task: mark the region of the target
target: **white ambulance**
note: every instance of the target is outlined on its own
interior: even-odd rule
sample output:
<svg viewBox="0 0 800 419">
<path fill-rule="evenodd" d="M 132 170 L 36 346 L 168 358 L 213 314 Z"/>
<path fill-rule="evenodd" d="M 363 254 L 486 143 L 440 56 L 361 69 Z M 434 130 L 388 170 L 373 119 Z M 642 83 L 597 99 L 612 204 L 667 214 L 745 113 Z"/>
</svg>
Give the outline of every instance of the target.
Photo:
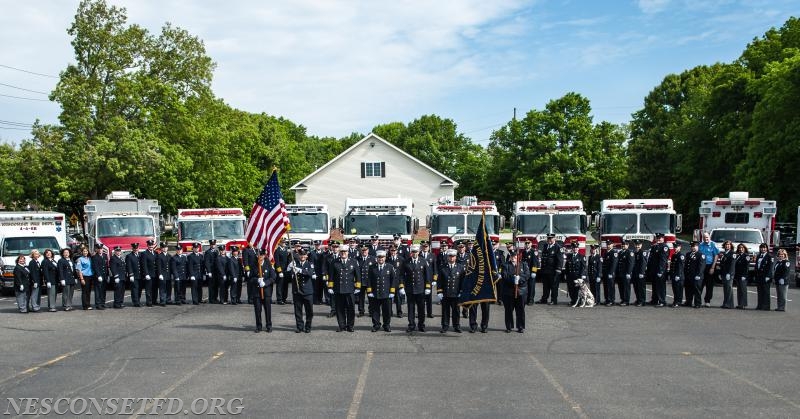
<svg viewBox="0 0 800 419">
<path fill-rule="evenodd" d="M 18 255 L 24 255 L 28 261 L 32 249 L 38 249 L 41 254 L 46 249 L 51 249 L 56 255 L 67 246 L 66 219 L 64 213 L 48 212 L 0 212 L 0 256 L 2 260 L 2 281 L 0 285 L 2 289 L 13 289 L 13 272 Z"/>
</svg>

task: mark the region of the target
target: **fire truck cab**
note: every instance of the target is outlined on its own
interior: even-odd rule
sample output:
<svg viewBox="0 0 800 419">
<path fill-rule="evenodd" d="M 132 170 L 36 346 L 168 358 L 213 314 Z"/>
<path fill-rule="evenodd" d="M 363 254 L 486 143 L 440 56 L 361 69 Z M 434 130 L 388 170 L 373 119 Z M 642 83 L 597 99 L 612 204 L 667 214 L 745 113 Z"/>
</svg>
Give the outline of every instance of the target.
<svg viewBox="0 0 800 419">
<path fill-rule="evenodd" d="M 579 241 L 579 254 L 585 254 L 586 235 L 588 220 L 581 200 L 545 200 L 543 201 L 517 201 L 514 206 L 513 223 L 514 241 L 518 248 L 523 248 L 526 241 L 531 241 L 535 247 L 545 241 L 547 234 L 555 234 L 557 242 L 570 243 L 574 240 Z"/>
<path fill-rule="evenodd" d="M 392 243 L 395 234 L 400 234 L 402 242 L 411 245 L 413 235 L 418 229 L 418 220 L 413 217 L 413 201 L 409 198 L 346 198 L 345 211 L 339 223 L 342 228 L 343 238 L 348 239 L 353 238 L 361 244 L 370 243 L 372 235 L 378 235 L 380 245 L 387 246 Z"/>
<path fill-rule="evenodd" d="M 121 246 L 125 252 L 129 252 L 133 243 L 137 243 L 140 248 L 146 248 L 146 240 L 158 240 L 161 228 L 161 222 L 160 218 L 161 208 L 157 200 L 145 199 L 138 199 L 127 191 L 113 191 L 104 199 L 88 200 L 84 206 L 85 218 L 84 228 L 90 250 L 94 251 L 94 244 L 98 241 L 111 250 L 116 246 Z"/>
<path fill-rule="evenodd" d="M 644 248 L 649 248 L 657 233 L 664 234 L 665 243 L 670 247 L 670 256 L 672 255 L 677 233 L 681 231 L 682 218 L 681 214 L 676 214 L 672 199 L 610 199 L 601 201 L 601 209 L 595 218 L 598 231 L 602 255 L 606 250 L 608 240 L 615 245 L 624 245 L 629 240 L 642 240 Z"/>
<path fill-rule="evenodd" d="M 780 242 L 780 234 L 776 229 L 776 222 L 777 210 L 776 201 L 762 198 L 750 198 L 748 192 L 730 192 L 727 198 L 715 197 L 711 200 L 702 201 L 699 208 L 699 228 L 695 230 L 693 235 L 696 240 L 701 240 L 704 232 L 708 232 L 711 240 L 721 251 L 723 242 L 730 239 L 734 244 L 734 248 L 740 243 L 745 244 L 751 256 L 757 254 L 761 243 L 767 243 L 771 252 Z M 753 261 L 750 268 L 754 267 Z"/>
<path fill-rule="evenodd" d="M 305 247 L 313 247 L 313 242 L 319 240 L 323 245 L 327 246 L 330 240 L 331 223 L 327 204 L 292 204 L 286 206 L 287 213 L 290 221 L 291 229 L 289 233 L 292 241 L 298 242 Z"/>
<path fill-rule="evenodd" d="M 455 202 L 451 202 L 445 198 L 441 199 L 438 203 L 431 206 L 431 213 L 427 218 L 426 223 L 429 233 L 432 251 L 438 255 L 441 241 L 445 241 L 452 246 L 454 242 L 474 239 L 483 213 L 486 215 L 486 228 L 491 240 L 499 242 L 500 234 L 505 220 L 499 213 L 494 201 L 480 201 L 474 196 L 466 196 Z"/>
<path fill-rule="evenodd" d="M 175 223 L 177 230 L 178 244 L 185 250 L 191 250 L 193 243 L 199 242 L 204 249 L 208 247 L 210 239 L 216 240 L 217 245 L 225 245 L 228 250 L 232 245 L 243 246 L 247 244 L 245 237 L 245 226 L 246 220 L 242 208 L 199 208 L 197 209 L 179 209 Z"/>
</svg>

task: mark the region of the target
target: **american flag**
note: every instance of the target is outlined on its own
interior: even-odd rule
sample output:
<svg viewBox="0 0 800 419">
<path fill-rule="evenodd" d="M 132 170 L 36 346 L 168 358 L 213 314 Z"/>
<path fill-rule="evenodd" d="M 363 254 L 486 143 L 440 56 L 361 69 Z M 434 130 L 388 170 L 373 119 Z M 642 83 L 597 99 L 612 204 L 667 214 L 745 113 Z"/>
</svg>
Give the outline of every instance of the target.
<svg viewBox="0 0 800 419">
<path fill-rule="evenodd" d="M 246 233 L 246 237 L 255 249 L 265 249 L 270 260 L 273 260 L 274 251 L 282 237 L 289 228 L 289 219 L 281 192 L 276 171 L 275 169 L 263 190 L 256 200 L 251 211 Z"/>
</svg>

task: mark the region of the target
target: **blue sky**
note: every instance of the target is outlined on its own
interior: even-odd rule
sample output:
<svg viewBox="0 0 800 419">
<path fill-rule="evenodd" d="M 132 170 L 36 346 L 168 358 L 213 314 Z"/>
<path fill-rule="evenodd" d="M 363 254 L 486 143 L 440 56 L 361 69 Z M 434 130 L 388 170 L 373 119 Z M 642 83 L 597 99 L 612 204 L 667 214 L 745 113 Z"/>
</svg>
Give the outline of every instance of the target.
<svg viewBox="0 0 800 419">
<path fill-rule="evenodd" d="M 108 3 L 126 7 L 129 20 L 156 32 L 167 21 L 201 38 L 217 67 L 212 84 L 215 94 L 237 109 L 282 116 L 306 127 L 311 135 L 342 137 L 352 132 L 367 133 L 375 125 L 396 121 L 407 122 L 427 113 L 453 119 L 464 134 L 485 146 L 492 131 L 510 120 L 514 107 L 519 115 L 573 90 L 590 99 L 595 120 L 624 124 L 663 77 L 699 65 L 736 60 L 748 42 L 772 27 L 780 27 L 800 6 L 797 0 L 746 0 L 514 1 L 465 0 L 441 2 L 419 1 L 354 1 L 314 0 L 278 2 L 236 1 L 141 0 L 126 2 L 113 0 Z M 42 101 L 58 80 L 6 68 L 12 67 L 55 76 L 73 59 L 67 31 L 79 2 L 58 0 L 0 1 L 0 95 L 41 99 L 36 101 L 0 96 L 0 141 L 15 143 L 30 136 L 23 126 L 38 119 L 46 123 L 58 122 L 59 105 Z"/>
</svg>

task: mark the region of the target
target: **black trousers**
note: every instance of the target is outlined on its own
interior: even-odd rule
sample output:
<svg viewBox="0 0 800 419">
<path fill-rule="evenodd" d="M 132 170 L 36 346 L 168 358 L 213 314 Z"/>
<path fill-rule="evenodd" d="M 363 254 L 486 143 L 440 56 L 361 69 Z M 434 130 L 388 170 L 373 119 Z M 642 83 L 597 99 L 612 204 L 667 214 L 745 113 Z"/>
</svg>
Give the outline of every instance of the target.
<svg viewBox="0 0 800 419">
<path fill-rule="evenodd" d="M 209 280 L 208 287 L 209 303 L 216 303 L 220 302 L 219 295 L 220 297 L 220 289 L 222 281 L 221 275 L 213 274 Z"/>
<path fill-rule="evenodd" d="M 201 280 L 199 278 L 193 281 L 190 280 L 191 286 L 191 295 L 193 304 L 199 304 L 202 299 L 202 287 Z"/>
<path fill-rule="evenodd" d="M 341 294 L 336 293 L 334 296 L 337 321 L 339 328 L 352 327 L 354 326 L 355 311 L 353 293 Z"/>
<path fill-rule="evenodd" d="M 96 280 L 94 284 L 95 300 L 94 304 L 96 308 L 105 307 L 106 289 L 105 285 L 109 278 L 103 278 L 103 281 Z"/>
<path fill-rule="evenodd" d="M 223 279 L 220 281 L 219 294 L 219 302 L 229 302 L 229 288 L 232 283 L 232 279 Z"/>
<path fill-rule="evenodd" d="M 432 299 L 433 293 L 424 296 L 425 300 L 425 304 L 426 314 L 429 317 L 433 317 L 432 304 Z"/>
<path fill-rule="evenodd" d="M 407 294 L 408 325 L 409 329 L 424 328 L 426 315 L 425 314 L 424 300 L 425 294 Z"/>
<path fill-rule="evenodd" d="M 594 278 L 588 278 L 590 290 L 595 298 L 596 304 L 601 304 L 601 297 L 602 279 L 598 282 L 596 277 Z"/>
<path fill-rule="evenodd" d="M 94 283 L 95 277 L 86 275 L 85 274 L 83 283 L 79 285 L 81 285 L 81 301 L 83 309 L 86 309 L 91 306 L 91 293 Z"/>
<path fill-rule="evenodd" d="M 164 304 L 171 302 L 171 284 L 169 279 L 165 278 L 163 279 L 159 279 L 159 288 L 158 286 L 159 294 L 159 303 Z"/>
<path fill-rule="evenodd" d="M 549 281 L 550 301 L 557 304 L 559 289 L 561 273 L 556 272 L 550 275 Z"/>
<path fill-rule="evenodd" d="M 262 330 L 263 328 L 261 313 L 262 308 L 265 314 L 265 321 L 267 329 L 271 329 L 272 325 L 271 310 L 271 302 L 270 304 L 271 295 L 265 291 L 265 297 L 266 298 L 262 299 L 259 291 L 254 297 L 254 307 L 256 323 L 256 330 Z"/>
<path fill-rule="evenodd" d="M 766 282 L 763 278 L 759 278 L 756 280 L 757 294 L 757 310 L 770 310 L 771 303 L 770 298 L 770 294 L 771 282 Z"/>
<path fill-rule="evenodd" d="M 230 297 L 231 303 L 239 304 L 241 301 L 242 286 L 243 278 L 237 278 L 236 282 L 231 285 L 230 293 Z"/>
<path fill-rule="evenodd" d="M 607 275 L 603 278 L 604 292 L 604 303 L 608 304 L 615 302 L 615 279 L 613 274 L 611 275 Z"/>
<path fill-rule="evenodd" d="M 248 304 L 252 303 L 253 299 L 253 296 L 255 292 L 255 285 L 249 281 L 247 281 L 247 290 L 248 296 L 247 300 Z"/>
<path fill-rule="evenodd" d="M 135 277 L 131 283 L 131 302 L 135 305 L 140 304 L 141 296 L 143 286 L 144 279 Z"/>
<path fill-rule="evenodd" d="M 630 303 L 631 279 L 623 274 L 618 280 L 618 284 L 620 297 L 621 302 L 626 303 Z"/>
<path fill-rule="evenodd" d="M 122 307 L 124 303 L 125 283 L 126 278 L 122 277 L 124 278 L 119 278 L 119 282 L 114 284 L 114 298 L 113 307 Z"/>
<path fill-rule="evenodd" d="M 684 289 L 683 291 L 684 285 L 684 281 L 681 279 L 677 279 L 673 276 L 672 282 L 673 304 L 681 304 L 683 301 Z"/>
<path fill-rule="evenodd" d="M 653 275 L 651 280 L 653 289 L 651 300 L 654 304 L 667 304 L 666 297 L 666 274 L 662 274 L 660 278 L 656 275 Z"/>
<path fill-rule="evenodd" d="M 716 276 L 716 270 L 713 274 L 709 272 L 713 266 L 713 262 L 712 264 L 706 264 L 704 271 L 704 275 L 702 285 L 705 289 L 704 302 L 708 303 L 712 300 L 715 283 Z"/>
<path fill-rule="evenodd" d="M 152 278 L 149 280 L 143 278 L 141 282 L 143 286 L 145 292 L 145 296 L 146 304 L 151 306 L 153 301 L 152 286 L 154 282 Z"/>
<path fill-rule="evenodd" d="M 392 299 L 388 298 L 371 298 L 369 301 L 369 311 L 372 320 L 373 328 L 379 328 L 382 326 L 386 328 L 390 327 L 390 323 L 392 315 Z M 380 323 L 382 319 L 383 324 Z"/>
<path fill-rule="evenodd" d="M 181 278 L 173 280 L 174 296 L 174 304 L 183 304 L 187 301 L 185 300 L 186 294 L 186 278 Z"/>
<path fill-rule="evenodd" d="M 635 302 L 643 304 L 647 301 L 646 294 L 645 278 L 643 274 L 640 278 L 638 274 L 633 274 L 633 286 L 635 297 Z"/>
<path fill-rule="evenodd" d="M 396 315 L 401 316 L 403 311 L 402 308 L 406 301 L 406 297 L 402 295 L 398 294 L 396 294 L 394 299 Z"/>
<path fill-rule="evenodd" d="M 685 303 L 691 306 L 700 306 L 702 303 L 702 298 L 701 293 L 703 281 L 701 280 L 694 280 L 694 278 L 686 279 L 684 285 L 684 290 L 686 298 Z"/>
<path fill-rule="evenodd" d="M 522 297 L 515 297 L 511 295 L 503 295 L 502 298 L 505 311 L 505 324 L 507 331 L 515 328 L 514 316 L 516 315 L 516 329 L 525 329 L 525 317 L 524 302 Z"/>
<path fill-rule="evenodd" d="M 470 327 L 473 329 L 477 328 L 477 307 L 479 304 L 481 311 L 481 320 L 480 324 L 481 328 L 487 328 L 488 326 L 490 314 L 490 303 L 486 302 L 481 302 L 483 303 L 474 304 L 469 307 L 469 319 Z"/>
<path fill-rule="evenodd" d="M 449 328 L 452 316 L 452 323 L 455 329 L 460 329 L 460 319 L 458 301 L 458 297 L 444 297 L 441 302 L 442 317 L 441 322 L 442 328 L 446 330 Z"/>
<path fill-rule="evenodd" d="M 367 299 L 366 287 L 362 287 L 360 293 L 355 295 L 354 296 L 358 309 L 359 314 L 364 314 L 365 312 L 366 301 Z"/>
<path fill-rule="evenodd" d="M 567 287 L 568 295 L 570 299 L 570 305 L 574 304 L 577 301 L 579 290 L 578 286 L 573 282 L 579 278 L 569 275 L 567 277 Z M 504 305 L 505 303 L 505 299 L 503 299 Z"/>
<path fill-rule="evenodd" d="M 276 298 L 277 302 L 286 302 L 288 295 L 288 288 L 289 284 L 288 275 L 284 273 L 284 277 L 282 278 L 279 276 L 276 283 Z"/>
<path fill-rule="evenodd" d="M 294 293 L 293 298 L 294 313 L 296 324 L 296 329 L 301 330 L 306 328 L 310 330 L 313 317 L 313 295 L 305 295 Z M 305 310 L 305 319 L 304 321 L 303 314 Z"/>
<path fill-rule="evenodd" d="M 530 277 L 529 284 L 527 288 L 527 295 L 526 302 L 530 304 L 534 303 L 535 299 L 535 291 L 536 277 L 536 273 L 532 273 Z"/>
<path fill-rule="evenodd" d="M 558 287 L 556 283 L 556 290 L 554 296 L 552 291 L 554 279 L 557 275 L 553 272 L 545 271 L 540 271 L 539 276 L 541 280 L 542 286 L 542 294 L 540 302 L 547 302 L 549 298 L 552 301 L 557 301 L 558 295 Z"/>
</svg>

